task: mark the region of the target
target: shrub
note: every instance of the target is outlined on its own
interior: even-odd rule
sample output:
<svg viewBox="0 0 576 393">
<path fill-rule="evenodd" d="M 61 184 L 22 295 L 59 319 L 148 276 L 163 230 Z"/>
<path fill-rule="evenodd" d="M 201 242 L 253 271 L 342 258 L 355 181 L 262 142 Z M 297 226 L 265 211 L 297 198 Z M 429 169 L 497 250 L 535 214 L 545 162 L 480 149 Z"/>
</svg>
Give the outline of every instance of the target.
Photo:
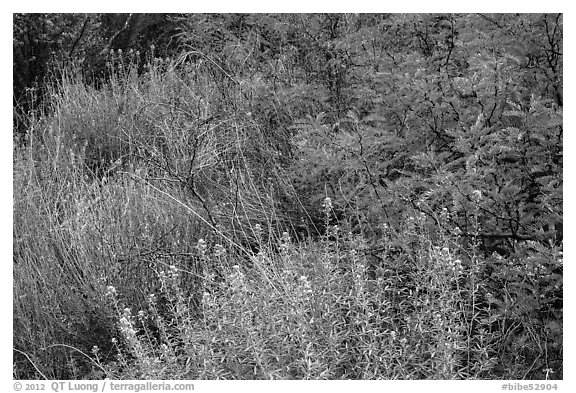
<svg viewBox="0 0 576 393">
<path fill-rule="evenodd" d="M 261 244 L 261 252 L 252 258 L 252 266 L 234 264 L 238 256 L 219 245 L 212 254 L 207 252 L 203 240 L 198 246 L 206 266 L 218 266 L 223 275 L 205 274 L 197 291 L 202 293 L 198 303 L 191 303 L 181 289 L 182 279 L 186 272 L 174 265 L 158 273 L 161 286 L 160 298 L 150 295 L 147 309 L 139 312 L 138 322 L 127 308 L 122 311 L 113 288 L 108 290 L 117 311 L 116 318 L 123 344 L 119 346 L 119 362 L 125 362 L 129 377 L 163 379 L 369 379 L 430 378 L 439 379 L 492 378 L 522 372 L 542 378 L 556 361 L 552 351 L 544 352 L 528 343 L 526 335 L 533 334 L 533 345 L 539 346 L 559 326 L 549 318 L 544 332 L 540 321 L 518 313 L 501 309 L 502 302 L 491 293 L 494 278 L 485 273 L 490 261 L 478 255 L 466 254 L 453 238 L 446 237 L 440 245 L 434 244 L 426 234 L 423 220 L 408 220 L 405 235 L 413 238 L 414 253 L 401 264 L 389 259 L 375 264 L 369 257 L 364 239 L 331 226 L 331 233 L 317 244 L 294 244 L 285 232 L 275 254 Z M 532 294 L 524 293 L 524 298 L 510 297 L 509 306 L 521 310 L 524 303 L 537 300 Z M 532 273 L 510 280 L 510 288 L 526 280 Z M 511 364 L 508 355 L 515 352 L 524 357 Z M 118 373 L 117 365 L 109 366 L 109 373 Z M 410 267 L 405 274 L 399 268 L 407 263 Z M 161 312 L 159 305 L 161 298 L 166 302 Z M 517 369 L 502 369 L 516 364 Z M 525 368 L 528 361 L 534 370 Z M 328 214 L 330 203 L 325 203 Z"/>
</svg>

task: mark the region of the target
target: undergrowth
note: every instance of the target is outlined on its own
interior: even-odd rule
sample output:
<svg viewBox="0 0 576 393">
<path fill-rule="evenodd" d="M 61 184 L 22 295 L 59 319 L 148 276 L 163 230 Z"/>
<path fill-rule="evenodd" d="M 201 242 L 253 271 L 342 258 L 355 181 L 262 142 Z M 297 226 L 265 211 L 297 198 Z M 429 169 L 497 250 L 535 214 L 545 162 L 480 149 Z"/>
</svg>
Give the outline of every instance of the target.
<svg viewBox="0 0 576 393">
<path fill-rule="evenodd" d="M 216 379 L 545 379 L 562 378 L 562 248 L 528 241 L 517 244 L 514 255 L 486 254 L 477 235 L 480 231 L 481 190 L 472 191 L 471 234 L 462 237 L 446 209 L 431 208 L 423 197 L 417 209 L 407 203 L 395 229 L 380 221 L 377 229 L 362 227 L 362 218 L 336 211 L 336 198 L 325 197 L 312 224 L 303 225 L 308 213 L 290 182 L 288 157 L 292 155 L 290 133 L 269 131 L 253 119 L 245 88 L 225 89 L 181 62 L 151 62 L 147 74 L 139 76 L 129 63 L 118 68 L 104 88 L 97 90 L 68 74 L 52 88 L 52 107 L 30 121 L 27 145 L 14 147 L 14 374 L 15 378 Z M 258 81 L 244 81 L 254 98 Z"/>
</svg>

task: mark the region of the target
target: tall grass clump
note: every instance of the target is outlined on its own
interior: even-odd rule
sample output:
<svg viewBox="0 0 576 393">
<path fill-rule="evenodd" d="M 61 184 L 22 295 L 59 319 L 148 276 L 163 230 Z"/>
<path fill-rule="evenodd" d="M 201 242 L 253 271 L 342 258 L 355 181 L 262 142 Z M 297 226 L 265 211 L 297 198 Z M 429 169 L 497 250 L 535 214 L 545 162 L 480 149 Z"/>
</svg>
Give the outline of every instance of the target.
<svg viewBox="0 0 576 393">
<path fill-rule="evenodd" d="M 181 62 L 153 59 L 143 68 L 130 55 L 111 54 L 108 82 L 96 88 L 85 83 L 80 73 L 65 69 L 49 86 L 50 103 L 43 114 L 31 119 L 25 145 L 14 147 L 14 319 L 15 375 L 33 377 L 41 374 L 53 379 L 76 378 L 88 374 L 93 364 L 83 354 L 105 341 L 99 356 L 115 353 L 109 339 L 117 327 L 102 294 L 109 284 L 120 288 L 125 299 L 136 307 L 143 305 L 148 294 L 158 291 L 162 285 L 157 273 L 167 266 L 176 265 L 190 273 L 186 279 L 186 297 L 195 291 L 193 284 L 204 268 L 194 245 L 200 237 L 232 239 L 240 248 L 253 242 L 251 226 L 259 222 L 268 227 L 283 220 L 277 201 L 291 192 L 282 175 L 284 169 L 275 150 L 281 143 L 279 135 L 266 135 L 249 114 L 249 102 L 241 101 L 242 91 L 220 91 L 206 73 Z M 237 101 L 232 110 L 222 105 L 224 99 Z"/>
</svg>

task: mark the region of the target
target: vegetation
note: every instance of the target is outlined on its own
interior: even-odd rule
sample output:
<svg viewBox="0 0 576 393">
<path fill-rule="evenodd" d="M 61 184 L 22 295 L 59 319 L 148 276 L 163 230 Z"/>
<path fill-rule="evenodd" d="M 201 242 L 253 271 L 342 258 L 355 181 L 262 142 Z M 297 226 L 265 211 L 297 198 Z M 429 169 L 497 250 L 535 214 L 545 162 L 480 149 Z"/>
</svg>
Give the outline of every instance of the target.
<svg viewBox="0 0 576 393">
<path fill-rule="evenodd" d="M 85 379 L 559 379 L 563 378 L 562 225 L 563 219 L 562 14 L 467 15 L 331 14 L 272 15 L 14 14 L 14 89 L 13 334 L 14 378 Z"/>
</svg>

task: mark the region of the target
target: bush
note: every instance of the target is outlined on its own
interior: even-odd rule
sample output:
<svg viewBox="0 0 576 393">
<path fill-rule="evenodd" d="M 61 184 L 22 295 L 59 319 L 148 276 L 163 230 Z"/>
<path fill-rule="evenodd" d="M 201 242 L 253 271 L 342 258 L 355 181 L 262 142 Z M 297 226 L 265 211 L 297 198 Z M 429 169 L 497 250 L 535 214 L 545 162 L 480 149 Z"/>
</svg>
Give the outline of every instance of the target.
<svg viewBox="0 0 576 393">
<path fill-rule="evenodd" d="M 557 317 L 529 315 L 541 297 L 535 293 L 538 284 L 526 280 L 534 275 L 532 271 L 508 273 L 503 298 L 491 288 L 497 278 L 486 273 L 491 260 L 463 253 L 455 238 L 444 238 L 442 244 L 434 245 L 427 236 L 421 218 L 406 222 L 407 237 L 413 237 L 413 255 L 403 255 L 404 260 L 371 260 L 363 239 L 334 226 L 326 237 L 316 244 L 295 244 L 285 232 L 275 253 L 262 242 L 260 252 L 251 259 L 251 266 L 238 264 L 239 255 L 218 244 L 208 253 L 204 240 L 199 241 L 197 248 L 206 273 L 192 297 L 185 296 L 182 283 L 187 272 L 182 266 L 172 265 L 158 272 L 161 292 L 149 295 L 146 308 L 133 315 L 130 308 L 121 305 L 115 287 L 109 286 L 106 293 L 117 324 L 118 337 L 112 340 L 118 353 L 115 361 L 102 366 L 113 378 L 190 379 L 433 379 L 496 378 L 531 373 L 538 378 L 547 377 L 558 361 L 558 349 L 542 347 L 550 335 L 560 334 Z M 327 201 L 325 208 L 329 218 L 331 204 Z M 508 359 L 510 353 L 518 354 L 515 360 Z M 533 368 L 525 370 L 528 362 Z"/>
<path fill-rule="evenodd" d="M 562 246 L 562 172 L 561 15 L 328 15 L 213 16 L 177 16 L 184 52 L 177 58 L 155 58 L 153 47 L 146 62 L 138 51 L 107 51 L 106 79 L 65 67 L 42 87 L 48 97 L 21 123 L 30 126 L 25 138 L 14 145 L 14 376 L 19 378 L 310 379 L 432 378 L 441 379 L 562 379 Z"/>
</svg>

